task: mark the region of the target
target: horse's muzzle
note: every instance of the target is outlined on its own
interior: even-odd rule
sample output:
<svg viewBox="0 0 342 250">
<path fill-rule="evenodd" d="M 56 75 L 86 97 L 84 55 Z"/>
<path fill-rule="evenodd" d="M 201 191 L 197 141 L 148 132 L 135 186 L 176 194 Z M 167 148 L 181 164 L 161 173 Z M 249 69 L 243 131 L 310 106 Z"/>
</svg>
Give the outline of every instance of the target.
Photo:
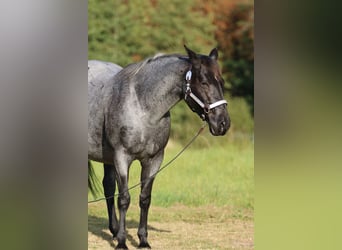
<svg viewBox="0 0 342 250">
<path fill-rule="evenodd" d="M 210 116 L 209 114 L 208 120 L 209 128 L 212 135 L 217 136 L 224 136 L 230 127 L 230 119 L 227 113 L 225 111 L 225 114 L 223 114 L 216 116 Z"/>
</svg>

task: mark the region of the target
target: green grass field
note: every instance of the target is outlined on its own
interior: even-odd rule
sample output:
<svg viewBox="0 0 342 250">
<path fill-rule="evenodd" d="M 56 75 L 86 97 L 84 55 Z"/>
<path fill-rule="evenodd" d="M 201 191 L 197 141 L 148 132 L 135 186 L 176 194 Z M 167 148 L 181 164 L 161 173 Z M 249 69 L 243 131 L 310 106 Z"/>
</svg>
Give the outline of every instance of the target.
<svg viewBox="0 0 342 250">
<path fill-rule="evenodd" d="M 175 161 L 161 172 L 158 175 L 155 181 L 152 194 L 152 204 L 158 206 L 167 207 L 179 203 L 189 206 L 197 206 L 213 204 L 220 206 L 229 206 L 239 208 L 254 208 L 254 152 L 253 143 L 244 141 L 239 144 L 235 143 L 232 144 L 218 145 L 201 149 L 193 145 L 189 148 Z M 130 178 L 129 182 L 131 186 L 139 182 L 141 168 L 139 162 L 134 162 L 130 169 Z M 163 165 L 176 155 L 183 147 L 171 141 L 166 150 L 165 159 Z M 94 162 L 93 164 L 99 180 L 102 180 L 103 172 L 102 164 Z M 140 190 L 139 187 L 130 191 L 132 203 L 138 203 L 138 198 Z M 193 144 L 201 143 L 201 137 Z M 88 199 L 93 199 L 90 195 Z"/>
</svg>

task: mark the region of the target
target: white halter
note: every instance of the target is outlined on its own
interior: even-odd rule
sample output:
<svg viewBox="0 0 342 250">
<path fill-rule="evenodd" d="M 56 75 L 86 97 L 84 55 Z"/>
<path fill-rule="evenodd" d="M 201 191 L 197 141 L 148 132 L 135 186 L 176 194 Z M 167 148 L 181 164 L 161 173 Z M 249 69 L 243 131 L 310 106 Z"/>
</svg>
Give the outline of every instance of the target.
<svg viewBox="0 0 342 250">
<path fill-rule="evenodd" d="M 210 111 L 211 110 L 221 105 L 226 104 L 227 104 L 227 101 L 225 100 L 220 100 L 215 102 L 211 104 L 204 104 L 197 96 L 193 94 L 190 87 L 190 83 L 192 75 L 192 73 L 190 69 L 186 74 L 186 85 L 185 96 L 185 100 L 186 100 L 188 96 L 192 98 L 204 111 L 205 113 L 209 113 Z"/>
</svg>

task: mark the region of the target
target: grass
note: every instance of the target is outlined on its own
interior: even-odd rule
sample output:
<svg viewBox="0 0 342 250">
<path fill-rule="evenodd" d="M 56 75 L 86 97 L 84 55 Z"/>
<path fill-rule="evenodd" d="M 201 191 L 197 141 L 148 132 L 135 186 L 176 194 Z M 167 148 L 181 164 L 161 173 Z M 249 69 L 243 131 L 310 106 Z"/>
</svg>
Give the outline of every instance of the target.
<svg viewBox="0 0 342 250">
<path fill-rule="evenodd" d="M 253 142 L 244 140 L 239 143 L 235 143 L 222 145 L 219 144 L 203 148 L 194 147 L 190 146 L 181 156 L 168 167 L 158 174 L 154 184 L 152 195 L 152 205 L 167 207 L 177 204 L 182 204 L 188 206 L 200 206 L 207 205 L 228 206 L 235 208 L 240 208 L 253 209 L 254 205 L 254 153 Z M 170 140 L 166 150 L 165 159 L 163 165 L 176 155 L 183 147 Z M 139 182 L 141 168 L 139 162 L 134 162 L 130 169 L 130 186 Z M 137 188 L 130 191 L 131 197 L 131 203 L 138 204 L 138 200 L 140 188 Z M 97 176 L 101 181 L 103 174 L 103 169 L 100 163 L 93 163 Z M 195 143 L 201 143 L 201 135 Z M 90 195 L 89 199 L 93 199 Z"/>
</svg>

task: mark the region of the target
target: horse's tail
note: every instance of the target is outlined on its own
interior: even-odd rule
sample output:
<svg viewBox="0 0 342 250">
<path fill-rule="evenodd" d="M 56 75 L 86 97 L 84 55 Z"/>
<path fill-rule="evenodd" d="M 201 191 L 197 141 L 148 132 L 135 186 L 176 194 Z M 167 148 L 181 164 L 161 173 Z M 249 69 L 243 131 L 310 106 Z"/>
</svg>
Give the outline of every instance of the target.
<svg viewBox="0 0 342 250">
<path fill-rule="evenodd" d="M 96 176 L 95 172 L 92 165 L 90 161 L 88 161 L 88 188 L 92 195 L 95 197 L 98 190 L 98 180 Z"/>
</svg>

